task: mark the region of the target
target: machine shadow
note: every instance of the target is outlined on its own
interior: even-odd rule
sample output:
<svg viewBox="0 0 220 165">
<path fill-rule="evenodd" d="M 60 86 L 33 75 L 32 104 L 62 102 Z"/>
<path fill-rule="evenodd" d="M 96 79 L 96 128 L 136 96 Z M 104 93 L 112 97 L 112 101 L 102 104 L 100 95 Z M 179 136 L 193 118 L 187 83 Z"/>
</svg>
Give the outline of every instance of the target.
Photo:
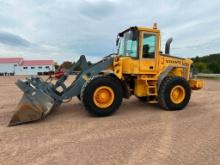
<svg viewBox="0 0 220 165">
<path fill-rule="evenodd" d="M 84 119 L 93 118 L 91 119 L 98 118 L 108 118 L 108 116 L 106 117 L 95 117 L 90 115 L 84 108 L 83 104 L 76 99 L 73 100 L 73 101 L 67 104 L 64 103 L 61 107 L 56 110 L 46 117 L 46 120 L 52 121 L 57 120 L 80 119 L 79 118 L 83 120 Z M 138 99 L 134 98 L 130 100 L 128 100 L 124 99 L 120 107 L 115 114 L 112 115 L 115 116 L 120 116 L 132 115 L 135 113 L 143 113 L 143 112 L 147 114 L 150 113 L 150 114 L 155 113 L 155 114 L 161 111 L 164 111 L 157 105 L 159 104 L 150 104 L 146 102 L 140 101 Z"/>
</svg>

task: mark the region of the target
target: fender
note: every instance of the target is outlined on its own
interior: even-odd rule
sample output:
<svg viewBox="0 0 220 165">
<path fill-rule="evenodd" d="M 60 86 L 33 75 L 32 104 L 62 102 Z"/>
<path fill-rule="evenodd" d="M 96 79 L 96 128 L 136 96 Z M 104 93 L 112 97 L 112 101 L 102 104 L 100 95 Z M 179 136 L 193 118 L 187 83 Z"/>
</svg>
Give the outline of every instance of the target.
<svg viewBox="0 0 220 165">
<path fill-rule="evenodd" d="M 119 79 L 114 73 L 108 73 L 107 76 L 110 76 L 114 78 L 114 79 L 120 83 L 123 91 L 123 98 L 124 98 L 128 99 L 130 96 L 131 95 L 127 84 L 124 80 Z"/>
<path fill-rule="evenodd" d="M 174 68 L 185 68 L 185 66 L 169 66 L 161 73 L 160 74 L 158 78 L 158 83 L 157 88 L 159 92 L 159 90 L 160 86 L 162 82 L 167 76 Z"/>
</svg>

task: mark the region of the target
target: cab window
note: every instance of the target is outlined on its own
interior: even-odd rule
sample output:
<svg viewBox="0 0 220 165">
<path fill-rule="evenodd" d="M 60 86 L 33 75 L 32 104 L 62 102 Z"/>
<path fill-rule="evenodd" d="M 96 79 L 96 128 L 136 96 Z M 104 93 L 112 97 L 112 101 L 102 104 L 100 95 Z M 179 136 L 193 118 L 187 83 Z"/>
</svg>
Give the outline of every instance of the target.
<svg viewBox="0 0 220 165">
<path fill-rule="evenodd" d="M 149 34 L 145 33 L 143 34 L 142 49 L 142 57 L 145 58 L 153 58 L 155 57 L 156 45 L 156 35 L 154 34 Z"/>
<path fill-rule="evenodd" d="M 137 41 L 135 40 L 136 41 L 128 40 L 127 43 L 127 50 L 126 55 L 130 55 L 132 57 L 137 57 Z"/>
<path fill-rule="evenodd" d="M 119 55 L 125 56 L 129 56 L 135 58 L 137 57 L 138 42 L 136 38 L 135 40 L 132 36 L 133 36 L 133 32 L 131 31 L 127 31 L 129 32 L 124 33 L 122 37 L 120 37 L 119 46 Z"/>
</svg>

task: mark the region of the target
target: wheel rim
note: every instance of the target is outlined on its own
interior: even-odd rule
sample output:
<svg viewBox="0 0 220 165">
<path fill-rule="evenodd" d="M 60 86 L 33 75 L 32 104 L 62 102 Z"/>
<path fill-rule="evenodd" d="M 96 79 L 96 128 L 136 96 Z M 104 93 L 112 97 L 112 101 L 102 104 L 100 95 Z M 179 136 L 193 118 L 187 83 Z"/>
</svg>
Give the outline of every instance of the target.
<svg viewBox="0 0 220 165">
<path fill-rule="evenodd" d="M 172 102 L 176 104 L 177 104 L 181 103 L 184 99 L 186 94 L 185 95 L 185 90 L 182 86 L 178 85 L 176 86 L 174 86 L 171 91 L 170 96 Z"/>
<path fill-rule="evenodd" d="M 106 108 L 108 107 L 113 103 L 115 96 L 113 91 L 112 88 L 111 88 L 107 86 L 100 86 L 102 87 L 98 87 L 95 91 L 93 95 L 93 100 L 96 106 L 100 108 Z"/>
</svg>

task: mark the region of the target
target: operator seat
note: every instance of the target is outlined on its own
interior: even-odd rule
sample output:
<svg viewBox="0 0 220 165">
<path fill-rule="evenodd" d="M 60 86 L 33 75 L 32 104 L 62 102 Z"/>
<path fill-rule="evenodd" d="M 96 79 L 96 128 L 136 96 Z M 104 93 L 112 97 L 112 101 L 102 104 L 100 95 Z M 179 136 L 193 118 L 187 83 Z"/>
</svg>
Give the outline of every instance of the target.
<svg viewBox="0 0 220 165">
<path fill-rule="evenodd" d="M 154 58 L 155 52 L 150 52 L 150 46 L 147 44 L 143 46 L 143 58 Z"/>
<path fill-rule="evenodd" d="M 143 46 L 143 58 L 149 58 L 149 45 L 147 44 Z"/>
</svg>

